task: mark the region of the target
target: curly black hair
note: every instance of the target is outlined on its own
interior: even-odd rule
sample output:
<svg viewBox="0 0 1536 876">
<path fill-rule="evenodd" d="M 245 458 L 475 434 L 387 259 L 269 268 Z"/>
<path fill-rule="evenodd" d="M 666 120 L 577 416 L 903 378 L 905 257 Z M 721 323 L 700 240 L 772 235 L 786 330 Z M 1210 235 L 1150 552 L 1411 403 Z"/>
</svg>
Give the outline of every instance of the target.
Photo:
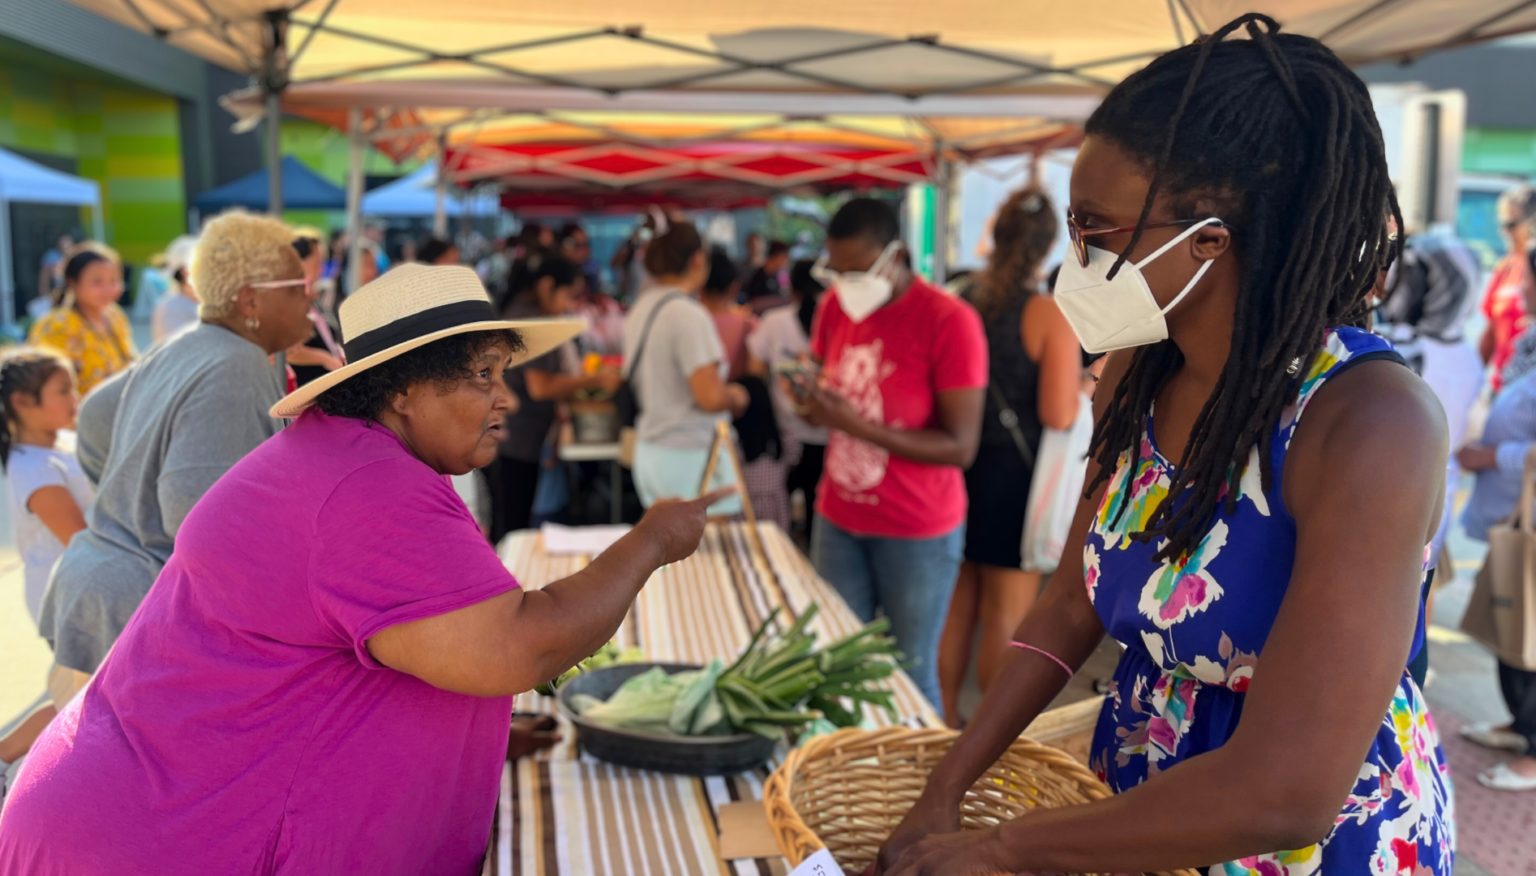
<svg viewBox="0 0 1536 876">
<path fill-rule="evenodd" d="M 424 381 L 432 381 L 442 395 L 453 392 L 459 381 L 473 378 L 473 363 L 490 347 L 503 346 L 513 353 L 522 352 L 525 346 L 520 334 L 511 330 L 491 330 L 451 335 L 409 351 L 366 370 L 330 388 L 317 397 L 315 404 L 327 415 L 374 421 L 393 396 L 407 392 L 410 387 Z"/>
</svg>

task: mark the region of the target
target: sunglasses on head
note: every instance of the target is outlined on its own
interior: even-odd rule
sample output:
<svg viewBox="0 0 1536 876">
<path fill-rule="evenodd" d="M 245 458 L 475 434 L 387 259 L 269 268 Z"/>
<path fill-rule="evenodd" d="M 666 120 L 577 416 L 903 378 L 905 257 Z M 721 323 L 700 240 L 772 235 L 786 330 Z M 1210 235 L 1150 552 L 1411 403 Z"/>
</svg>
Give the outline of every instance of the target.
<svg viewBox="0 0 1536 876">
<path fill-rule="evenodd" d="M 279 280 L 258 282 L 249 284 L 250 288 L 260 291 L 298 286 L 303 286 L 306 296 L 313 298 L 315 294 L 307 277 L 288 280 Z"/>
<path fill-rule="evenodd" d="M 1087 250 L 1086 238 L 1112 234 L 1132 232 L 1136 230 L 1136 225 L 1102 228 L 1086 229 L 1082 228 L 1073 212 L 1068 210 L 1066 216 L 1066 221 L 1071 247 L 1081 267 L 1087 268 L 1090 262 Z M 1206 219 L 1185 219 L 1151 223 L 1142 226 L 1143 230 L 1149 230 L 1170 227 L 1185 227 L 1207 221 Z M 1219 220 L 1211 221 L 1208 227 L 1217 228 L 1230 227 Z"/>
</svg>

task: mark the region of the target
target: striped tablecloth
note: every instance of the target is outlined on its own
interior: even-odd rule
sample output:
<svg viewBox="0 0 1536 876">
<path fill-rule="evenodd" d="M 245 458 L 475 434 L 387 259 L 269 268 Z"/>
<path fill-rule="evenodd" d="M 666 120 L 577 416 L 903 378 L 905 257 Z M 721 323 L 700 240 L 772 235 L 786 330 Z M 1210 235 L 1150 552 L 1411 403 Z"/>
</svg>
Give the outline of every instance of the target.
<svg viewBox="0 0 1536 876">
<path fill-rule="evenodd" d="M 562 746 L 506 766 L 487 872 L 499 876 L 717 876 L 782 876 L 788 869 L 783 858 L 723 860 L 719 848 L 718 811 L 732 801 L 758 799 L 766 772 L 707 779 L 635 771 L 577 756 L 572 727 L 564 725 Z M 744 523 L 710 523 L 699 551 L 687 560 L 659 569 L 642 591 L 615 637 L 623 646 L 637 645 L 650 660 L 703 663 L 715 657 L 733 659 L 747 645 L 752 633 L 776 606 L 793 619 L 815 601 L 822 610 L 810 625 L 826 643 L 858 630 L 862 625 L 828 583 L 816 576 L 807 559 L 774 523 L 759 522 L 760 549 Z M 536 531 L 511 534 L 500 546 L 501 557 L 524 588 L 535 589 L 576 572 L 588 562 L 585 556 L 548 556 Z M 942 721 L 903 672 L 890 685 L 905 723 L 939 726 Z M 518 711 L 554 712 L 552 699 L 529 693 L 517 697 Z M 877 726 L 890 722 L 885 712 L 873 708 L 866 713 Z"/>
</svg>

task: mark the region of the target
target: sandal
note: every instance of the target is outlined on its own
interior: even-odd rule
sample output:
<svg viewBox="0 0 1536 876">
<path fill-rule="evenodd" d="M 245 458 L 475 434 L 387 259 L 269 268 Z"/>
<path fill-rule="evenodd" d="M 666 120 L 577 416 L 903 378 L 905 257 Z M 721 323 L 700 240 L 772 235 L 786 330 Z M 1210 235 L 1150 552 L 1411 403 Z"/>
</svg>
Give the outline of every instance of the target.
<svg viewBox="0 0 1536 876">
<path fill-rule="evenodd" d="M 1491 789 L 1514 792 L 1529 791 L 1536 791 L 1536 777 L 1523 776 L 1511 769 L 1507 763 L 1500 763 L 1478 774 L 1479 783 Z"/>
<path fill-rule="evenodd" d="M 1510 730 L 1496 727 L 1489 723 L 1462 726 L 1459 732 L 1462 737 L 1476 744 L 1489 748 L 1523 754 L 1528 750 L 1529 744 L 1525 737 Z"/>
</svg>

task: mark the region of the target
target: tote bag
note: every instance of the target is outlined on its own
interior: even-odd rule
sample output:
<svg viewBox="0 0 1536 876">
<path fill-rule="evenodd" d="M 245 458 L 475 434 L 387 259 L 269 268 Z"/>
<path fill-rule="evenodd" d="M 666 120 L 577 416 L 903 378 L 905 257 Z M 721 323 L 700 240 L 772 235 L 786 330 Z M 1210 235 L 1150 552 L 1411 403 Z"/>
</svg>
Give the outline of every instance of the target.
<svg viewBox="0 0 1536 876">
<path fill-rule="evenodd" d="M 1473 592 L 1461 625 L 1463 630 L 1490 649 L 1503 664 L 1529 671 L 1536 671 L 1536 522 L 1533 518 L 1533 505 L 1536 501 L 1536 447 L 1532 447 L 1525 461 L 1521 498 L 1510 518 L 1490 528 L 1488 535 L 1489 553 L 1476 578 Z"/>
<path fill-rule="evenodd" d="M 1072 426 L 1067 430 L 1045 429 L 1042 434 L 1032 478 L 1021 542 L 1022 569 L 1030 572 L 1051 573 L 1058 566 L 1084 485 L 1087 461 L 1094 425 L 1091 399 L 1084 395 L 1080 400 L 1077 415 Z"/>
</svg>

